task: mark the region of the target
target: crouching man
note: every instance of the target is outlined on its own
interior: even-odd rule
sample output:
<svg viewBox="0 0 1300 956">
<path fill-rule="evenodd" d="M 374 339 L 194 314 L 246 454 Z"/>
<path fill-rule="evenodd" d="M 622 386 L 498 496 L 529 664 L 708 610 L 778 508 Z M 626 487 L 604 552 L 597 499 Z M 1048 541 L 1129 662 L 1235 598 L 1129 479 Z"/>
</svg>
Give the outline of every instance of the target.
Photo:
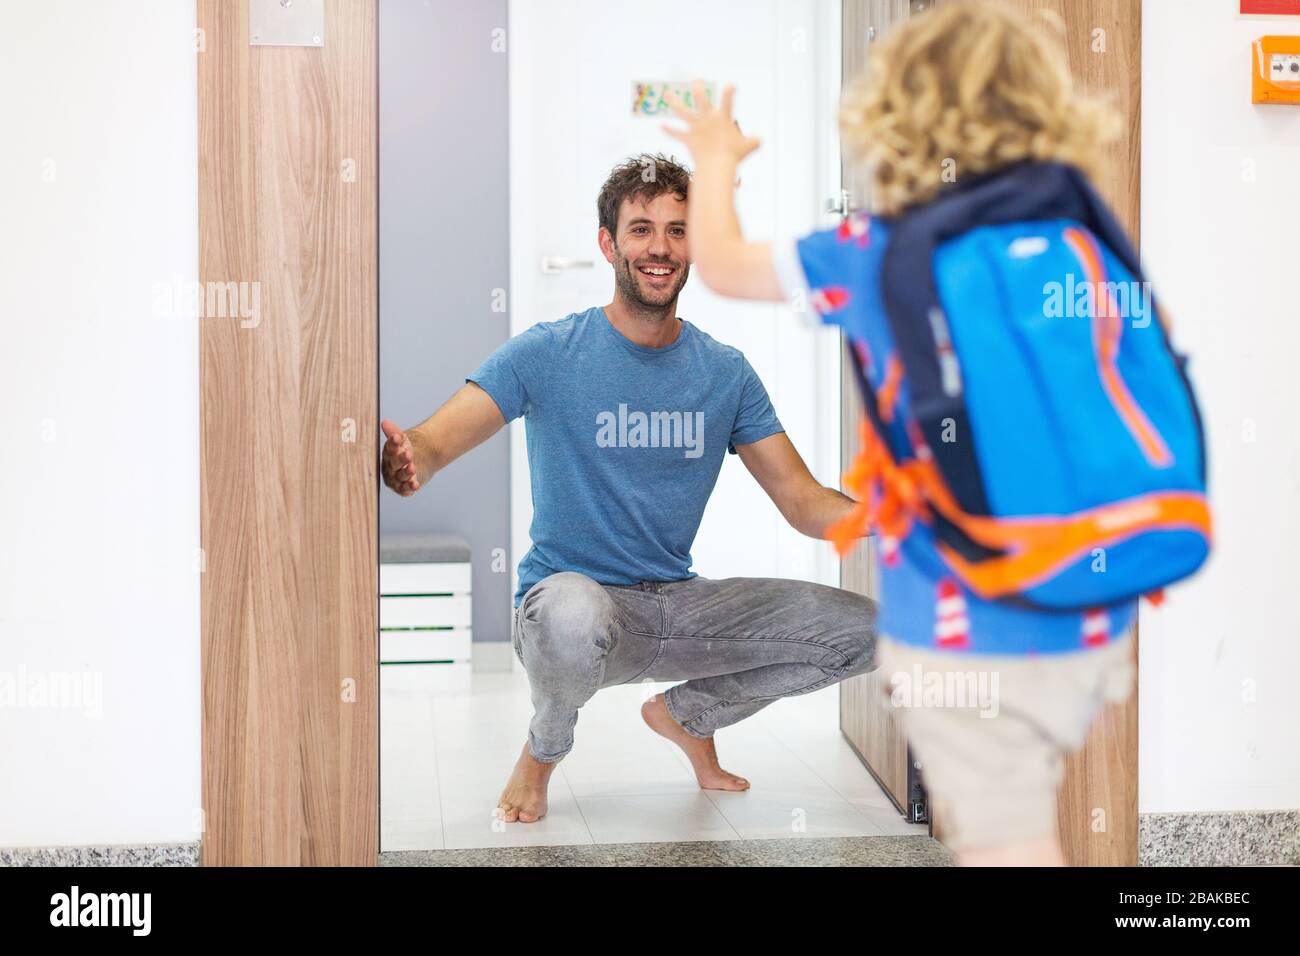
<svg viewBox="0 0 1300 956">
<path fill-rule="evenodd" d="M 870 600 L 844 590 L 792 580 L 696 577 L 689 551 L 728 450 L 739 457 L 793 528 L 819 539 L 854 507 L 851 499 L 817 483 L 782 428 L 760 380 L 742 354 L 677 316 L 677 300 L 690 272 L 686 220 L 689 173 L 664 157 L 638 157 L 615 169 L 598 196 L 600 246 L 615 275 L 612 303 L 532 327 L 497 349 L 435 415 L 406 432 L 385 420 L 384 483 L 401 495 L 415 494 L 440 470 L 520 415 L 525 419 L 534 508 L 532 547 L 520 563 L 512 632 L 513 647 L 528 674 L 534 711 L 523 750 L 500 798 L 499 815 L 506 821 L 534 822 L 545 816 L 549 775 L 572 747 L 579 709 L 602 687 L 642 680 L 683 681 L 641 707 L 646 724 L 684 750 L 703 789 L 744 790 L 748 781 L 720 767 L 714 732 L 749 717 L 777 699 L 818 690 L 874 667 L 875 607 Z"/>
</svg>

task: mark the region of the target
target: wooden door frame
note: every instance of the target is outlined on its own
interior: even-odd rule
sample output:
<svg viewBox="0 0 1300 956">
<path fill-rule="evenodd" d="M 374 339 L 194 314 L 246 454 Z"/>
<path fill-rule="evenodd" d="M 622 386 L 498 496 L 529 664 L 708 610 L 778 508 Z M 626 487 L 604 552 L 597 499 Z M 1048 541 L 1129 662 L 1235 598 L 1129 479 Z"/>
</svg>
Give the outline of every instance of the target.
<svg viewBox="0 0 1300 956">
<path fill-rule="evenodd" d="M 250 46 L 248 0 L 198 0 L 200 287 L 249 289 L 258 314 L 202 313 L 200 337 L 201 610 L 203 865 L 376 865 L 378 857 L 378 460 L 373 430 L 378 414 L 377 0 L 325 0 L 325 31 L 321 47 Z"/>
<path fill-rule="evenodd" d="M 1057 800 L 1058 832 L 1067 863 L 1074 865 L 1138 865 L 1138 690 L 1136 679 L 1131 696 L 1123 704 L 1109 704 L 1094 723 L 1082 750 L 1069 756 Z M 1063 2 L 1071 72 L 1082 89 L 1091 93 L 1114 92 L 1127 116 L 1125 134 L 1108 152 L 1107 174 L 1097 184 L 1137 247 L 1140 233 L 1141 81 L 1141 4 L 1135 0 L 1003 0 L 1030 12 Z M 900 729 L 889 713 L 873 711 L 870 702 L 879 700 L 885 678 L 877 672 L 846 680 L 841 689 L 841 727 L 847 739 L 894 801 L 905 803 L 907 749 Z M 878 24 L 877 33 L 909 16 L 910 6 L 924 7 L 962 0 L 928 0 L 911 6 L 907 0 L 844 0 L 845 39 L 862 33 L 864 25 Z M 842 587 L 873 594 L 874 543 L 865 541 L 843 564 Z M 846 466 L 857 449 L 856 424 L 862 412 L 847 358 L 842 372 L 844 393 L 844 459 Z M 1078 41 L 1098 27 L 1113 26 L 1104 34 L 1109 45 L 1103 61 Z M 846 186 L 863 196 L 863 184 L 846 168 Z M 847 48 L 844 59 L 847 74 L 861 57 Z M 931 832 L 942 841 L 942 822 L 931 813 Z M 1137 666 L 1136 625 L 1133 662 Z"/>
</svg>

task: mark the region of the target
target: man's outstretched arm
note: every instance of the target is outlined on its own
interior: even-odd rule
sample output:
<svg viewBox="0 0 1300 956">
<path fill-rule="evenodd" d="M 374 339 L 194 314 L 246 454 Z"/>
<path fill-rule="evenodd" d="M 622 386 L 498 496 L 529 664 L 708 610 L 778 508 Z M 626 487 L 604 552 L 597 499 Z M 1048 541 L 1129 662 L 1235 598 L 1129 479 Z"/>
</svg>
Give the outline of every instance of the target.
<svg viewBox="0 0 1300 956">
<path fill-rule="evenodd" d="M 773 501 L 789 524 L 801 533 L 813 538 L 826 539 L 829 527 L 852 511 L 856 503 L 839 491 L 820 485 L 809 471 L 805 463 L 785 433 L 778 432 L 759 441 L 735 447 L 746 467 Z"/>
<path fill-rule="evenodd" d="M 495 401 L 479 385 L 467 383 L 430 417 L 413 428 L 403 431 L 391 420 L 382 420 L 381 427 L 387 439 L 381 455 L 381 471 L 384 482 L 388 487 L 404 497 L 414 494 L 437 472 L 465 453 L 485 441 L 504 426 L 505 419 Z"/>
</svg>

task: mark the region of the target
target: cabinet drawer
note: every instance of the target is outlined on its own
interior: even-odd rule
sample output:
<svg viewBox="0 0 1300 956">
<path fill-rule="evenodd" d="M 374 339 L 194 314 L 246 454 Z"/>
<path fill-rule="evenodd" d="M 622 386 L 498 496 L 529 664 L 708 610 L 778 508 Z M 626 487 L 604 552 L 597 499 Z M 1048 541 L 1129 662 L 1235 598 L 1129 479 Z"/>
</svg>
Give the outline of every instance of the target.
<svg viewBox="0 0 1300 956">
<path fill-rule="evenodd" d="M 380 596 L 379 623 L 381 630 L 393 628 L 467 628 L 471 626 L 471 598 L 467 595 L 454 596 L 424 596 L 402 597 Z"/>
<path fill-rule="evenodd" d="M 469 563 L 432 563 L 428 564 L 381 564 L 379 571 L 379 590 L 381 595 L 397 595 L 467 594 L 471 592 L 471 567 Z"/>
</svg>

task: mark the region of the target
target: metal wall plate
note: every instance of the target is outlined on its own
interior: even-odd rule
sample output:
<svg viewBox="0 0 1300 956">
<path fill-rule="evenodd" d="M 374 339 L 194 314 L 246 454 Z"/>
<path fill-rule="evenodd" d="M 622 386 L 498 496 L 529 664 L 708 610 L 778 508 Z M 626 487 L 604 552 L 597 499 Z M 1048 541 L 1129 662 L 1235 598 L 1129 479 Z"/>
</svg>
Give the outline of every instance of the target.
<svg viewBox="0 0 1300 956">
<path fill-rule="evenodd" d="M 249 22 L 250 46 L 298 46 L 323 47 L 325 21 L 324 0 L 249 0 Z"/>
</svg>

